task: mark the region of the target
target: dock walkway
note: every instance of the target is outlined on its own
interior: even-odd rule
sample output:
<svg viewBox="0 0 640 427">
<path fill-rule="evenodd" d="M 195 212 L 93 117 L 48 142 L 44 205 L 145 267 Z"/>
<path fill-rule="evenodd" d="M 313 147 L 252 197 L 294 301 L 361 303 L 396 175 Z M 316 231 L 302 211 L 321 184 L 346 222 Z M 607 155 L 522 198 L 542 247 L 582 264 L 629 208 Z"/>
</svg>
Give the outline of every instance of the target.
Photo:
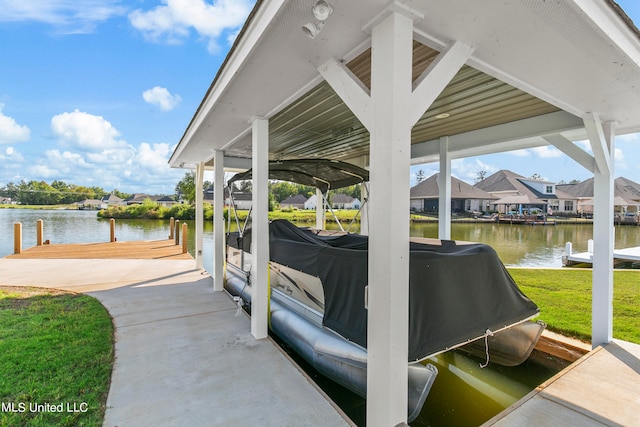
<svg viewBox="0 0 640 427">
<path fill-rule="evenodd" d="M 593 240 L 588 240 L 588 248 L 586 252 L 573 252 L 573 247 L 571 242 L 566 243 L 563 258 L 563 264 L 569 266 L 580 263 L 591 264 L 593 263 Z M 613 255 L 614 263 L 619 262 L 640 262 L 640 247 L 628 247 L 630 248 L 618 249 L 613 249 Z"/>
<path fill-rule="evenodd" d="M 615 340 L 605 346 L 597 348 L 549 380 L 512 406 L 487 422 L 484 426 L 559 426 L 563 425 L 570 426 L 598 427 L 605 426 L 640 426 L 640 345 L 618 340 Z"/>
<path fill-rule="evenodd" d="M 39 259 L 27 255 L 31 250 L 24 251 L 20 256 L 11 256 L 0 259 L 0 285 L 48 287 L 86 293 L 99 299 L 113 317 L 116 331 L 115 360 L 104 423 L 104 427 L 121 426 L 178 425 L 201 426 L 229 425 L 240 426 L 294 426 L 301 425 L 338 426 L 350 425 L 349 421 L 269 339 L 255 340 L 250 333 L 250 320 L 242 313 L 238 314 L 235 304 L 225 293 L 213 291 L 212 278 L 204 271 L 195 269 L 193 259 L 181 259 L 162 256 L 158 259 L 140 259 L 142 254 L 131 251 L 128 256 L 138 259 L 122 259 L 124 243 L 109 244 L 121 256 L 109 260 L 105 254 L 69 259 Z M 49 250 L 66 245 L 50 245 Z M 90 245 L 83 245 L 86 256 Z"/>
</svg>

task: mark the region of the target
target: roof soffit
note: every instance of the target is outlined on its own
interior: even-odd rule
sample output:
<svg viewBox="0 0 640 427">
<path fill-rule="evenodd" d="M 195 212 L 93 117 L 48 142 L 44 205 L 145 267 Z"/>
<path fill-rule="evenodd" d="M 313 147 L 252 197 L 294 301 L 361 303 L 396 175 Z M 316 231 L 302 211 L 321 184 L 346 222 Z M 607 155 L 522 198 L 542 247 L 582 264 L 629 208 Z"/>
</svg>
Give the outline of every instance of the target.
<svg viewBox="0 0 640 427">
<path fill-rule="evenodd" d="M 622 129 L 640 129 L 640 73 L 637 65 L 618 49 L 611 49 L 605 36 L 572 0 L 565 2 L 541 2 L 534 0 L 510 0 L 497 5 L 477 4 L 464 1 L 405 0 L 407 7 L 430 12 L 415 24 L 418 43 L 414 43 L 414 80 L 451 39 L 475 46 L 474 56 L 458 74 L 413 129 L 412 143 L 435 140 L 441 135 L 453 135 L 564 109 L 574 114 L 607 111 L 601 118 L 618 120 Z M 343 160 L 365 154 L 368 149 L 368 133 L 327 84 L 320 79 L 316 68 L 330 58 L 344 59 L 355 74 L 366 84 L 369 77 L 368 35 L 360 29 L 389 1 L 330 0 L 335 10 L 318 38 L 307 40 L 299 29 L 309 18 L 310 0 L 282 1 L 282 7 L 227 85 L 218 89 L 217 99 L 206 102 L 208 110 L 200 112 L 202 119 L 181 143 L 189 142 L 189 149 L 172 158 L 173 162 L 210 159 L 213 148 L 224 149 L 227 154 L 242 157 L 250 156 L 251 147 L 249 118 L 261 115 L 270 119 L 272 158 L 329 157 Z M 568 16 L 576 23 L 563 30 L 561 21 Z M 451 115 L 445 119 L 435 119 L 442 111 Z M 277 3 L 263 0 L 263 4 Z M 597 0 L 584 0 L 590 4 Z"/>
</svg>

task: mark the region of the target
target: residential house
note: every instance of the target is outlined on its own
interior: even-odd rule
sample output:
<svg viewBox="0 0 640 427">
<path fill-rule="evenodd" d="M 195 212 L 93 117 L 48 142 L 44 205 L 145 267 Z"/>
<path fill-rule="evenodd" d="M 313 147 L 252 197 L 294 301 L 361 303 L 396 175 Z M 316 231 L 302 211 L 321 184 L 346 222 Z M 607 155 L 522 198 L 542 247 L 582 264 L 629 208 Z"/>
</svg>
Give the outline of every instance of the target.
<svg viewBox="0 0 640 427">
<path fill-rule="evenodd" d="M 298 194 L 296 195 L 287 197 L 287 198 L 280 202 L 280 209 L 305 209 L 305 203 L 307 202 L 307 198 L 304 195 Z"/>
<path fill-rule="evenodd" d="M 235 209 L 242 210 L 247 210 L 251 209 L 252 205 L 252 194 L 247 192 L 232 193 L 233 204 Z M 231 206 L 231 195 L 226 200 L 227 206 Z"/>
<path fill-rule="evenodd" d="M 360 209 L 361 204 L 359 199 L 340 193 L 338 193 L 333 195 L 331 199 L 331 205 L 333 209 Z"/>
<path fill-rule="evenodd" d="M 214 199 L 214 187 L 215 186 L 211 185 L 207 188 L 203 190 L 203 201 L 209 203 L 213 205 Z M 225 187 L 223 193 L 223 201 L 228 201 L 229 195 L 229 191 L 228 187 Z M 235 198 L 235 193 L 234 196 Z"/>
<path fill-rule="evenodd" d="M 640 214 L 640 184 L 623 177 L 619 177 L 614 180 L 614 210 L 617 214 L 622 215 L 628 213 Z M 589 215 L 593 213 L 594 179 L 591 178 L 578 183 L 566 184 L 558 184 L 556 187 L 566 193 L 573 195 L 577 201 L 576 211 L 580 214 L 585 215 Z"/>
<path fill-rule="evenodd" d="M 126 205 L 126 203 L 123 199 L 119 197 L 114 194 L 108 194 L 110 195 L 103 196 L 101 200 L 102 202 L 107 204 L 108 206 L 121 205 Z"/>
<path fill-rule="evenodd" d="M 166 195 L 162 196 L 155 196 L 151 198 L 160 205 L 164 207 L 170 208 L 174 205 L 179 204 L 179 202 L 175 200 L 175 198 L 171 196 Z"/>
<path fill-rule="evenodd" d="M 316 194 L 311 195 L 304 204 L 304 209 L 311 210 L 315 210 L 317 206 L 318 202 L 318 199 Z"/>
<path fill-rule="evenodd" d="M 12 202 L 11 198 L 9 197 L 0 196 L 0 204 L 11 204 Z"/>
<path fill-rule="evenodd" d="M 125 199 L 124 198 L 125 205 L 142 204 L 146 199 L 150 199 L 152 198 L 150 195 L 142 193 L 135 193 L 137 194 L 133 194 Z"/>
<path fill-rule="evenodd" d="M 498 198 L 486 192 L 454 177 L 451 177 L 451 206 L 452 212 L 463 212 L 484 211 L 488 210 L 490 203 Z M 410 193 L 411 209 L 420 212 L 437 212 L 439 208 L 439 195 L 440 191 L 439 182 L 439 174 L 436 173 L 410 189 Z"/>
<path fill-rule="evenodd" d="M 556 188 L 556 184 L 551 182 L 522 176 L 508 170 L 501 170 L 477 183 L 475 187 L 483 190 L 498 198 L 491 202 L 490 209 L 502 213 L 513 211 L 520 212 L 527 210 L 538 209 L 550 214 L 559 213 L 576 214 L 576 197 Z"/>
<path fill-rule="evenodd" d="M 74 203 L 78 205 L 78 209 L 83 210 L 93 210 L 106 209 L 107 207 L 107 203 L 102 201 L 103 200 L 91 199 L 85 199 L 85 200 L 78 202 Z"/>
</svg>

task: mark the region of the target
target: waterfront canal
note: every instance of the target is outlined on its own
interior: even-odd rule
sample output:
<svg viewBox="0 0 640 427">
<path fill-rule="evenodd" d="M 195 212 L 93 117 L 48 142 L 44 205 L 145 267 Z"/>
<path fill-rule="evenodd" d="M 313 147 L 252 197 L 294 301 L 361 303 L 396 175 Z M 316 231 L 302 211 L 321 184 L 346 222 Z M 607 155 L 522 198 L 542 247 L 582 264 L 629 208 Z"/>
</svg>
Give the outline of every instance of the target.
<svg viewBox="0 0 640 427">
<path fill-rule="evenodd" d="M 493 246 L 505 266 L 530 267 L 562 267 L 561 258 L 566 242 L 572 242 L 574 251 L 578 252 L 587 250 L 587 241 L 593 237 L 593 229 L 591 224 L 560 224 L 553 226 L 516 225 L 492 223 L 452 223 L 452 239 L 484 243 Z M 7 209 L 0 209 L 0 257 L 13 253 L 13 224 L 20 221 L 23 225 L 23 249 L 36 245 L 36 220 L 44 219 L 44 240 L 49 239 L 53 243 L 89 243 L 109 240 L 109 221 L 97 218 L 96 211 Z M 159 240 L 168 238 L 169 228 L 167 220 L 116 220 L 116 236 L 119 241 L 140 240 Z M 621 248 L 640 246 L 640 226 L 617 226 L 615 232 L 615 248 Z M 206 221 L 204 225 L 204 243 L 203 254 L 205 267 L 210 273 L 212 268 L 213 227 L 211 221 Z M 437 237 L 437 223 L 412 223 L 410 235 L 418 237 Z M 194 221 L 187 221 L 189 227 L 190 253 L 194 254 Z M 336 224 L 328 223 L 328 228 L 337 228 Z"/>
</svg>

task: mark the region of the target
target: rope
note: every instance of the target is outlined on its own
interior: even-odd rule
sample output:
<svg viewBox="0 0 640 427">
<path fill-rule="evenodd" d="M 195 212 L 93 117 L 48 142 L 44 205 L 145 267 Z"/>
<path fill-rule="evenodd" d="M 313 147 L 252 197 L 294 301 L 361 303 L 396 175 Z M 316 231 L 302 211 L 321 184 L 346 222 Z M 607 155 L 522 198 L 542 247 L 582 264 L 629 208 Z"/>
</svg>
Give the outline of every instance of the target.
<svg viewBox="0 0 640 427">
<path fill-rule="evenodd" d="M 487 329 L 484 335 L 485 343 L 485 348 L 486 360 L 484 364 L 479 364 L 480 367 L 483 368 L 487 367 L 489 363 L 489 353 L 488 338 L 489 336 L 493 336 L 495 334 L 489 329 Z"/>
</svg>

